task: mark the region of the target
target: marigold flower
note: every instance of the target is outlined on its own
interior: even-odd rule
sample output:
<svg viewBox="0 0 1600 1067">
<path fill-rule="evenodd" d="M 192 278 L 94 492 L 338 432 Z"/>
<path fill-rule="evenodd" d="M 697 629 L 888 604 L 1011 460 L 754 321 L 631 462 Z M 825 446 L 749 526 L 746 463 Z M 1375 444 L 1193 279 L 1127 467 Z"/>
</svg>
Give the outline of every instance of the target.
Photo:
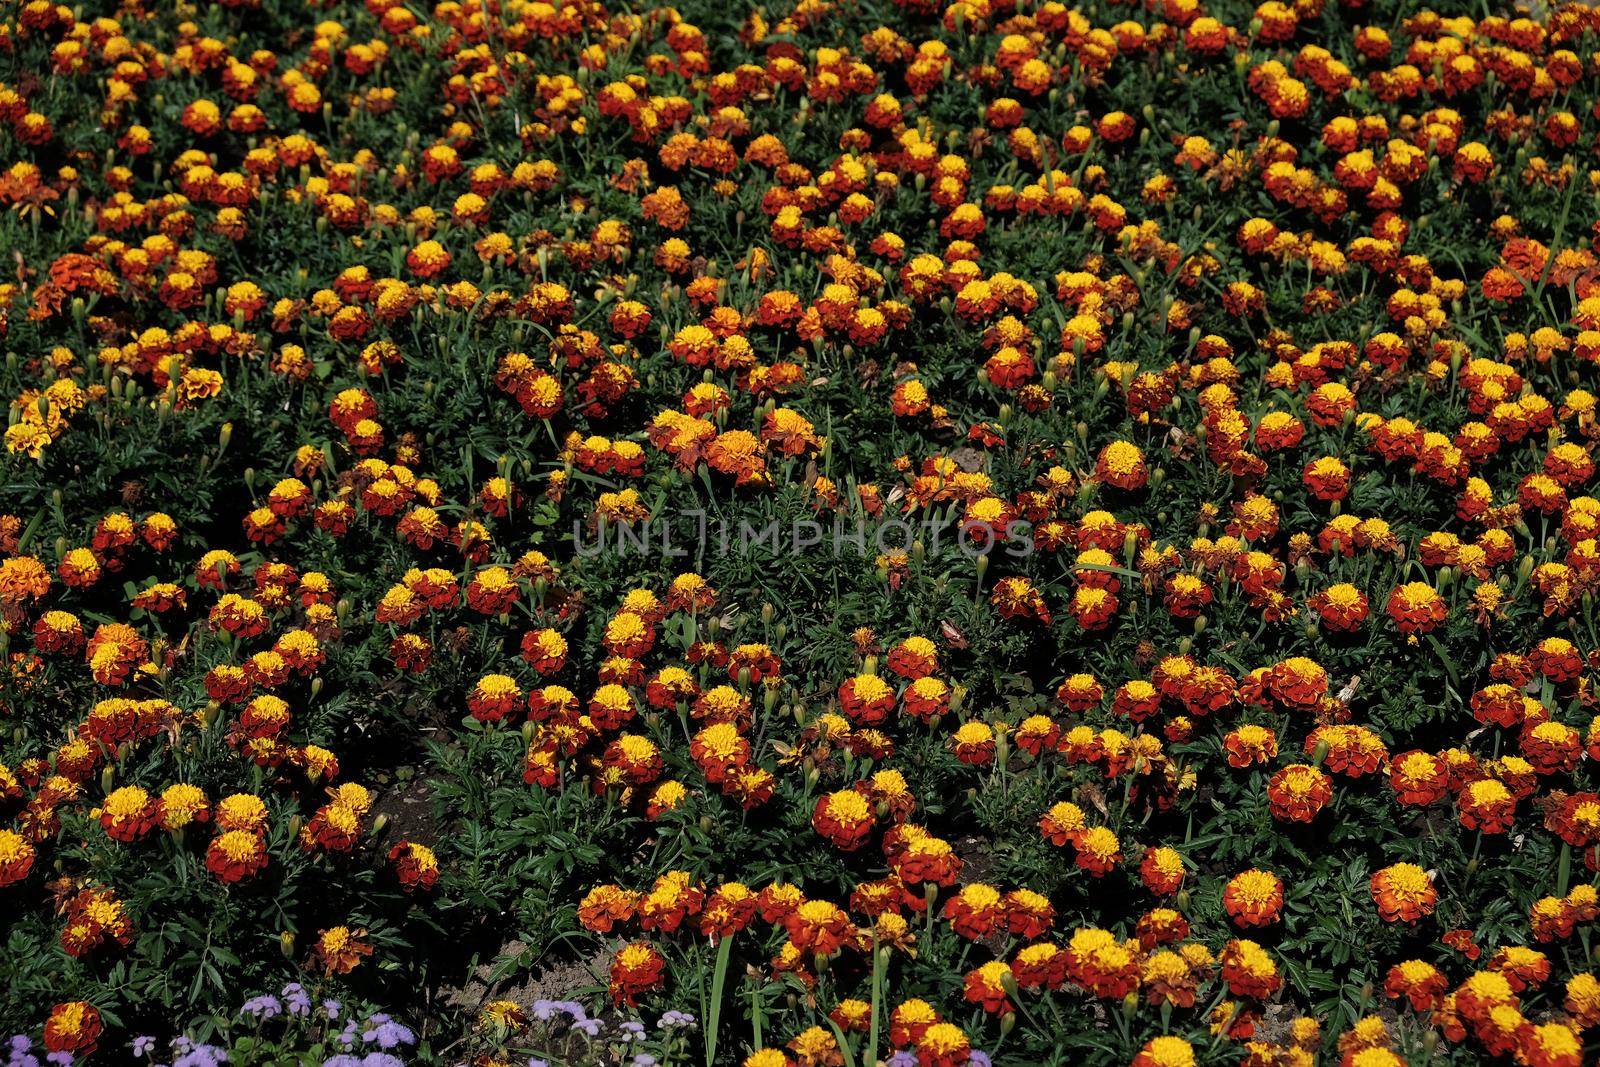
<svg viewBox="0 0 1600 1067">
<path fill-rule="evenodd" d="M 1268 786 L 1269 811 L 1276 820 L 1294 822 L 1311 822 L 1332 797 L 1332 780 L 1315 766 L 1303 764 L 1292 764 L 1281 769 L 1273 775 Z"/>
<path fill-rule="evenodd" d="M 1516 799 L 1501 782 L 1491 779 L 1481 779 L 1468 783 L 1457 795 L 1458 818 L 1465 828 L 1480 830 L 1485 833 L 1502 833 L 1509 829 L 1514 820 Z"/>
<path fill-rule="evenodd" d="M 1176 850 L 1166 846 L 1146 848 L 1140 863 L 1140 878 L 1147 889 L 1158 896 L 1170 896 L 1176 893 L 1181 885 L 1185 871 L 1181 855 Z"/>
<path fill-rule="evenodd" d="M 53 1053 L 63 1053 L 87 1059 L 93 1055 L 103 1028 L 101 1014 L 96 1008 L 83 1000 L 55 1004 L 50 1011 L 44 1027 L 43 1042 L 46 1049 Z"/>
<path fill-rule="evenodd" d="M 637 1006 L 638 997 L 662 987 L 664 979 L 665 960 L 657 950 L 647 942 L 634 942 L 625 946 L 616 953 L 610 966 L 608 987 L 614 1002 L 632 1007 Z"/>
<path fill-rule="evenodd" d="M 1146 1042 L 1132 1061 L 1132 1067 L 1193 1067 L 1197 1063 L 1193 1048 L 1189 1042 L 1177 1036 L 1165 1035 L 1153 1038 Z"/>
<path fill-rule="evenodd" d="M 1408 635 L 1429 633 L 1446 620 L 1448 612 L 1448 606 L 1431 585 L 1424 582 L 1411 582 L 1396 588 L 1390 595 L 1386 610 L 1400 632 Z"/>
<path fill-rule="evenodd" d="M 27 877 L 33 865 L 35 857 L 34 847 L 21 835 L 10 829 L 0 829 L 0 887 L 12 885 Z"/>
<path fill-rule="evenodd" d="M 1371 878 L 1371 891 L 1382 918 L 1390 922 L 1414 922 L 1432 913 L 1438 897 L 1430 876 L 1419 866 L 1409 863 L 1398 863 L 1375 872 Z"/>
<path fill-rule="evenodd" d="M 233 883 L 253 876 L 266 866 L 267 858 L 265 843 L 256 833 L 240 830 L 226 830 L 213 840 L 207 850 L 206 866 L 218 879 L 226 883 Z"/>
<path fill-rule="evenodd" d="M 874 813 L 866 798 L 855 790 L 847 789 L 825 795 L 816 802 L 812 817 L 812 826 L 842 851 L 852 851 L 861 846 L 874 827 Z"/>
<path fill-rule="evenodd" d="M 1115 833 L 1106 827 L 1094 827 L 1080 833 L 1071 841 L 1077 853 L 1076 863 L 1078 867 L 1088 872 L 1091 876 L 1100 877 L 1110 872 L 1123 858 L 1121 845 Z"/>
<path fill-rule="evenodd" d="M 1257 869 L 1250 869 L 1233 877 L 1223 889 L 1223 907 L 1236 924 L 1242 927 L 1265 926 L 1276 922 L 1280 915 L 1283 902 L 1283 883 L 1275 874 Z"/>
</svg>

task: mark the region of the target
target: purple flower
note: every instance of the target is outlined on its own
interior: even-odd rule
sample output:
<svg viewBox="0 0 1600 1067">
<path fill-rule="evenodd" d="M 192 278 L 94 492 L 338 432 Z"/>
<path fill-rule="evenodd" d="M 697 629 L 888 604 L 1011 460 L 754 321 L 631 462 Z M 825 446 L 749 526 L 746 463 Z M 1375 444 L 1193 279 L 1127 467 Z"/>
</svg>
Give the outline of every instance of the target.
<svg viewBox="0 0 1600 1067">
<path fill-rule="evenodd" d="M 339 1001 L 334 999 L 329 998 L 322 1001 L 322 1009 L 327 1019 L 332 1020 L 337 1020 L 340 1016 L 342 1007 Z"/>
<path fill-rule="evenodd" d="M 640 1053 L 635 1056 L 632 1061 L 632 1067 L 657 1067 L 658 1062 L 655 1057 L 646 1053 Z"/>
<path fill-rule="evenodd" d="M 549 1067 L 548 1062 L 545 1060 L 538 1058 L 530 1058 L 527 1063 L 526 1067 Z"/>
<path fill-rule="evenodd" d="M 309 1015 L 311 1008 L 310 998 L 300 983 L 294 982 L 285 986 L 282 991 L 286 1006 L 289 1012 L 298 1016 L 304 1016 Z"/>
<path fill-rule="evenodd" d="M 352 1055 L 346 1054 L 339 1054 L 324 1061 L 323 1067 L 361 1067 L 361 1059 Z"/>
<path fill-rule="evenodd" d="M 144 1056 L 152 1051 L 156 1044 L 155 1038 L 150 1036 L 136 1036 L 132 1043 L 132 1054 L 135 1058 Z"/>
<path fill-rule="evenodd" d="M 601 1028 L 601 1024 L 599 1020 L 586 1018 L 573 1023 L 573 1028 L 583 1033 L 587 1036 L 591 1038 L 597 1037 Z"/>
<path fill-rule="evenodd" d="M 252 1016 L 259 1021 L 270 1019 L 282 1014 L 284 1005 L 277 998 L 267 993 L 250 999 L 242 1006 L 240 1014 Z"/>
<path fill-rule="evenodd" d="M 662 1015 L 658 1023 L 659 1029 L 670 1029 L 689 1028 L 695 1026 L 696 1020 L 695 1015 L 675 1010 L 669 1010 Z"/>
<path fill-rule="evenodd" d="M 394 1055 L 384 1052 L 373 1052 L 368 1054 L 361 1060 L 361 1067 L 405 1067 L 403 1061 Z"/>
<path fill-rule="evenodd" d="M 972 1067 L 992 1067 L 992 1062 L 989 1054 L 974 1049 L 970 1054 L 969 1063 Z"/>
<path fill-rule="evenodd" d="M 9 1056 L 8 1067 L 38 1067 L 39 1062 L 37 1058 L 31 1054 L 32 1044 L 30 1038 L 25 1035 L 17 1035 L 10 1038 L 8 1046 Z"/>
<path fill-rule="evenodd" d="M 914 1054 L 905 1050 L 901 1050 L 894 1053 L 887 1062 L 889 1067 L 917 1067 L 917 1060 Z"/>
<path fill-rule="evenodd" d="M 194 1046 L 187 1052 L 174 1060 L 172 1067 L 217 1067 L 221 1064 L 227 1063 L 229 1058 L 226 1052 L 220 1048 L 204 1044 Z"/>
<path fill-rule="evenodd" d="M 378 1014 L 368 1019 L 367 1028 L 361 1035 L 364 1043 L 376 1043 L 381 1049 L 391 1049 L 401 1045 L 409 1045 L 415 1043 L 415 1035 L 410 1029 L 392 1020 L 388 1015 Z"/>
<path fill-rule="evenodd" d="M 47 1062 L 58 1067 L 71 1067 L 74 1061 L 74 1057 L 72 1053 L 64 1051 L 50 1052 L 46 1058 Z"/>
</svg>

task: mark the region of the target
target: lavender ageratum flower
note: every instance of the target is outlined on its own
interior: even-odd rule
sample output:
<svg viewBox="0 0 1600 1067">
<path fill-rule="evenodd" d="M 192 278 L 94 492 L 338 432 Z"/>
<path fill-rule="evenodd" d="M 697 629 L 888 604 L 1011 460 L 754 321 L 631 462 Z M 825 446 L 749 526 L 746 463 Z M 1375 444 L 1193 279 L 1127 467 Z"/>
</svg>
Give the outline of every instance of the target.
<svg viewBox="0 0 1600 1067">
<path fill-rule="evenodd" d="M 193 1047 L 193 1042 L 185 1036 L 178 1036 L 171 1041 L 169 1045 L 172 1052 L 180 1055 L 189 1052 Z"/>
<path fill-rule="evenodd" d="M 311 1006 L 310 998 L 300 983 L 292 982 L 285 986 L 282 991 L 285 1005 L 289 1012 L 298 1016 L 306 1016 L 310 1014 Z"/>
<path fill-rule="evenodd" d="M 136 1058 L 144 1056 L 152 1051 L 156 1044 L 155 1038 L 150 1036 L 136 1036 L 132 1043 L 132 1055 Z"/>
<path fill-rule="evenodd" d="M 601 1027 L 601 1020 L 584 1018 L 573 1023 L 573 1029 L 583 1033 L 588 1037 L 593 1038 L 598 1037 Z"/>
<path fill-rule="evenodd" d="M 71 1067 L 74 1061 L 74 1054 L 64 1051 L 50 1052 L 46 1058 L 46 1062 L 57 1067 Z"/>
<path fill-rule="evenodd" d="M 974 1050 L 970 1053 L 969 1062 L 970 1067 L 992 1067 L 992 1061 L 988 1053 L 976 1050 Z"/>
<path fill-rule="evenodd" d="M 368 1020 L 366 1030 L 361 1034 L 364 1043 L 376 1043 L 381 1049 L 390 1049 L 403 1045 L 409 1045 L 415 1043 L 415 1035 L 410 1029 L 394 1021 L 388 1015 L 376 1014 Z"/>
<path fill-rule="evenodd" d="M 644 1041 L 646 1035 L 643 1023 L 636 1021 L 626 1021 L 619 1026 L 619 1037 L 624 1043 Z"/>
<path fill-rule="evenodd" d="M 531 1006 L 531 1011 L 535 1019 L 542 1022 L 547 1022 L 553 1017 L 557 1010 L 555 1002 L 544 998 L 540 998 L 535 1000 Z"/>
<path fill-rule="evenodd" d="M 696 1017 L 692 1014 L 675 1010 L 669 1010 L 662 1015 L 658 1023 L 658 1028 L 665 1030 L 671 1029 L 690 1028 L 696 1026 Z"/>
<path fill-rule="evenodd" d="M 322 1009 L 326 1018 L 330 1020 L 338 1020 L 342 1011 L 342 1005 L 337 999 L 328 998 L 323 1000 L 322 1005 Z"/>
<path fill-rule="evenodd" d="M 239 1014 L 251 1016 L 261 1021 L 273 1018 L 283 1013 L 283 1005 L 277 998 L 269 994 L 264 994 L 246 1001 Z"/>
<path fill-rule="evenodd" d="M 9 1058 L 7 1067 L 38 1067 L 39 1062 L 37 1058 L 31 1054 L 32 1043 L 29 1037 L 25 1035 L 16 1035 L 9 1039 L 8 1048 Z"/>
<path fill-rule="evenodd" d="M 916 1057 L 913 1053 L 903 1050 L 894 1053 L 887 1062 L 888 1067 L 917 1067 L 917 1061 Z"/>
<path fill-rule="evenodd" d="M 361 1061 L 361 1067 L 405 1067 L 404 1061 L 393 1055 L 385 1052 L 370 1052 Z"/>
<path fill-rule="evenodd" d="M 538 1058 L 530 1058 L 527 1062 L 526 1067 L 549 1067 L 548 1061 Z"/>
<path fill-rule="evenodd" d="M 631 1062 L 633 1067 L 657 1067 L 658 1061 L 655 1057 L 646 1053 L 640 1053 L 635 1056 Z"/>
<path fill-rule="evenodd" d="M 210 1045 L 200 1044 L 194 1046 L 187 1052 L 174 1060 L 172 1067 L 217 1067 L 229 1061 L 228 1054 L 223 1049 Z"/>
<path fill-rule="evenodd" d="M 339 1054 L 328 1059 L 323 1062 L 323 1067 L 361 1067 L 362 1061 L 359 1057 L 347 1054 Z"/>
</svg>

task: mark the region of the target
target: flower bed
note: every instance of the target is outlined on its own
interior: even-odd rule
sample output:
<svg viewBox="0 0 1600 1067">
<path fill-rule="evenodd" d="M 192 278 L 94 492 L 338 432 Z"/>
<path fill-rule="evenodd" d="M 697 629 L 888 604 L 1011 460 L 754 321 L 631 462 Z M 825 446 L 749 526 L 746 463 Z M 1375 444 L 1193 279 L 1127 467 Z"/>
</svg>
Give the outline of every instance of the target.
<svg viewBox="0 0 1600 1067">
<path fill-rule="evenodd" d="M 485 0 L 64 4 L 27 0 L 0 14 L 0 386 L 10 402 L 0 483 L 0 1018 L 13 1065 L 136 1057 L 166 1064 L 742 1064 L 746 1067 L 1470 1063 L 1575 1067 L 1600 1055 L 1600 783 L 1596 378 L 1600 352 L 1599 12 L 1578 4 L 1436 12 L 1413 3 L 808 0 L 776 7 Z"/>
</svg>

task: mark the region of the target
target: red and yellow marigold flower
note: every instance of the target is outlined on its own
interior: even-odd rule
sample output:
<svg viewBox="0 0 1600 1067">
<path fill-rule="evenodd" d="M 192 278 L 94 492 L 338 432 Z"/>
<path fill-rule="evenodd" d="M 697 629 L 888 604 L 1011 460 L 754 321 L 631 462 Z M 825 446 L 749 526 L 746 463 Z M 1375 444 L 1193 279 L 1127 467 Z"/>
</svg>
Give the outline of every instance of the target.
<svg viewBox="0 0 1600 1067">
<path fill-rule="evenodd" d="M 1078 805 L 1065 801 L 1055 803 L 1041 818 L 1039 825 L 1046 840 L 1055 845 L 1061 846 L 1075 841 L 1087 827 L 1086 815 Z"/>
<path fill-rule="evenodd" d="M 1147 889 L 1155 895 L 1163 897 L 1175 894 L 1181 886 L 1185 871 L 1182 857 L 1176 850 L 1166 846 L 1146 848 L 1140 863 L 1140 879 Z"/>
<path fill-rule="evenodd" d="M 1269 811 L 1276 820 L 1292 822 L 1311 822 L 1332 797 L 1332 780 L 1317 767 L 1306 764 L 1292 764 L 1281 769 L 1273 775 L 1268 785 Z"/>
<path fill-rule="evenodd" d="M 1310 601 L 1310 606 L 1316 613 L 1324 628 L 1332 632 L 1345 633 L 1358 629 L 1369 613 L 1369 602 L 1365 594 L 1349 583 L 1338 583 L 1314 595 Z"/>
<path fill-rule="evenodd" d="M 1448 794 L 1450 787 L 1449 771 L 1444 761 L 1437 756 L 1416 749 L 1393 757 L 1390 764 L 1390 783 L 1399 803 L 1410 806 L 1426 806 L 1442 799 Z"/>
<path fill-rule="evenodd" d="M 438 861 L 432 849 L 419 843 L 401 839 L 389 850 L 388 859 L 398 881 L 406 892 L 427 892 L 436 885 L 439 873 Z"/>
<path fill-rule="evenodd" d="M 967 973 L 963 979 L 964 999 L 975 1004 L 990 1014 L 999 1015 L 1014 1010 L 1005 990 L 1006 983 L 1013 978 L 1010 968 L 1004 961 L 992 960 Z"/>
<path fill-rule="evenodd" d="M 609 971 L 609 991 L 615 1003 L 636 1006 L 640 996 L 660 988 L 664 981 L 665 960 L 657 950 L 647 942 L 633 942 L 620 949 L 613 957 Z"/>
<path fill-rule="evenodd" d="M 1426 961 L 1412 959 L 1393 965 L 1388 971 L 1384 985 L 1385 994 L 1392 999 L 1405 998 L 1415 1012 L 1430 1011 L 1439 1005 L 1448 989 L 1448 980 L 1438 968 Z"/>
<path fill-rule="evenodd" d="M 101 1014 L 96 1008 L 83 1000 L 55 1004 L 51 1009 L 44 1026 L 43 1038 L 44 1048 L 53 1053 L 63 1053 L 87 1059 L 93 1055 L 103 1028 Z"/>
<path fill-rule="evenodd" d="M 1122 847 L 1115 833 L 1107 827 L 1092 827 L 1078 834 L 1072 841 L 1076 854 L 1076 865 L 1095 877 L 1101 877 L 1113 870 L 1123 859 Z"/>
<path fill-rule="evenodd" d="M 893 709 L 895 704 L 895 692 L 885 681 L 872 674 L 860 674 L 844 683 L 837 689 L 840 706 L 846 716 L 859 725 L 870 726 L 882 723 Z"/>
<path fill-rule="evenodd" d="M 637 908 L 637 915 L 641 928 L 669 933 L 678 929 L 687 919 L 699 914 L 703 906 L 705 897 L 704 889 L 686 871 L 670 871 L 657 878 L 650 890 L 640 898 Z"/>
<path fill-rule="evenodd" d="M 812 826 L 822 835 L 843 851 L 853 851 L 861 846 L 873 829 L 875 816 L 873 810 L 866 797 L 851 788 L 825 795 L 818 800 L 812 813 Z"/>
<path fill-rule="evenodd" d="M 1138 447 L 1126 441 L 1119 440 L 1111 443 L 1101 450 L 1096 461 L 1096 476 L 1103 482 L 1121 490 L 1135 490 L 1143 487 L 1149 479 L 1143 454 Z"/>
<path fill-rule="evenodd" d="M 98 811 L 98 818 L 107 835 L 113 839 L 126 842 L 137 841 L 154 827 L 158 813 L 156 803 L 145 790 L 137 786 L 123 786 L 110 793 Z"/>
<path fill-rule="evenodd" d="M 1273 731 L 1256 724 L 1245 724 L 1229 732 L 1223 742 L 1229 765 L 1235 768 L 1244 768 L 1255 764 L 1266 765 L 1275 760 L 1278 754 L 1277 737 Z"/>
<path fill-rule="evenodd" d="M 1371 893 L 1384 921 L 1412 923 L 1431 914 L 1438 899 L 1437 892 L 1428 873 L 1416 864 L 1398 863 L 1375 872 L 1371 878 Z"/>
<path fill-rule="evenodd" d="M 35 849 L 23 836 L 10 829 L 0 829 L 0 887 L 12 885 L 27 877 L 32 868 L 35 858 Z"/>
<path fill-rule="evenodd" d="M 951 736 L 950 746 L 957 759 L 966 764 L 977 766 L 985 766 L 994 760 L 996 749 L 996 737 L 994 729 L 987 724 L 977 720 L 969 720 L 961 724 Z"/>
<path fill-rule="evenodd" d="M 1241 927 L 1265 926 L 1276 922 L 1280 916 L 1284 898 L 1283 883 L 1275 874 L 1257 869 L 1250 869 L 1235 876 L 1225 885 L 1222 897 L 1224 908 L 1232 920 Z"/>
<path fill-rule="evenodd" d="M 1176 1036 L 1166 1035 L 1149 1039 L 1132 1060 L 1132 1067 L 1194 1067 L 1197 1062 L 1193 1047 L 1188 1041 Z"/>
<path fill-rule="evenodd" d="M 853 939 L 856 929 L 843 910 L 831 902 L 820 900 L 809 900 L 801 903 L 784 917 L 783 924 L 792 942 L 800 951 L 816 955 L 831 955 Z"/>
<path fill-rule="evenodd" d="M 998 891 L 984 883 L 971 883 L 947 900 L 943 909 L 944 916 L 958 935 L 971 940 L 980 940 L 992 931 L 1002 916 L 1002 898 Z"/>
<path fill-rule="evenodd" d="M 1096 928 L 1082 928 L 1073 934 L 1066 949 L 1068 974 L 1071 981 L 1094 996 L 1105 999 L 1119 999 L 1136 989 L 1139 981 L 1139 958 L 1136 942 L 1122 943 L 1111 932 Z"/>
<path fill-rule="evenodd" d="M 1349 468 L 1337 458 L 1325 456 L 1306 463 L 1302 473 L 1302 482 L 1318 500 L 1339 501 L 1344 499 L 1350 491 L 1351 473 Z"/>
<path fill-rule="evenodd" d="M 373 945 L 366 939 L 366 930 L 337 925 L 320 931 L 312 949 L 312 955 L 325 976 L 351 973 L 363 959 L 373 953 Z"/>
<path fill-rule="evenodd" d="M 1446 620 L 1448 613 L 1448 605 L 1430 584 L 1423 582 L 1411 582 L 1394 588 L 1388 599 L 1386 610 L 1398 630 L 1407 635 L 1430 633 Z"/>
<path fill-rule="evenodd" d="M 1462 825 L 1469 830 L 1480 830 L 1485 833 L 1503 833 L 1511 827 L 1515 816 L 1516 799 L 1502 782 L 1486 778 L 1471 782 L 1464 786 L 1457 795 L 1458 816 Z"/>
<path fill-rule="evenodd" d="M 267 852 L 264 840 L 256 833 L 243 830 L 225 830 L 213 839 L 207 850 L 206 866 L 218 879 L 226 883 L 237 882 L 255 875 L 267 865 Z"/>
<path fill-rule="evenodd" d="M 1258 943 L 1244 939 L 1237 939 L 1227 942 L 1219 959 L 1222 978 L 1233 995 L 1261 999 L 1268 997 L 1282 984 L 1276 963 Z"/>
<path fill-rule="evenodd" d="M 916 1043 L 917 1067 L 962 1067 L 971 1060 L 971 1041 L 962 1029 L 951 1023 L 940 1021 L 928 1026 Z"/>
</svg>

